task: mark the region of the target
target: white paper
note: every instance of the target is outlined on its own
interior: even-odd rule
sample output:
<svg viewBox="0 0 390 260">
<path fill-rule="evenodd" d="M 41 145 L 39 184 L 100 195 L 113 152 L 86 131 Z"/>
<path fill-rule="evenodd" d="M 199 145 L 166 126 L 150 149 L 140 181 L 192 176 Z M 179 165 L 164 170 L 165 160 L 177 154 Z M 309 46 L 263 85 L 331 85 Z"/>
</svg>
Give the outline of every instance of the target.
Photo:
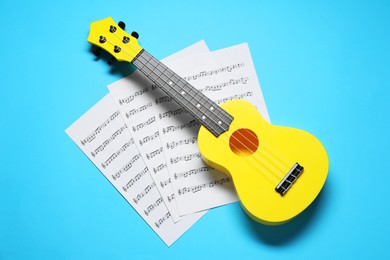
<svg viewBox="0 0 390 260">
<path fill-rule="evenodd" d="M 162 94 L 152 91 L 150 81 L 137 71 L 131 75 L 107 86 L 125 122 L 129 129 L 132 136 L 136 141 L 135 143 L 148 168 L 150 169 L 150 173 L 163 199 L 171 214 L 174 221 L 179 221 L 181 218 L 178 211 L 168 170 L 160 137 L 160 133 L 156 121 L 156 114 L 153 108 L 154 104 Z M 165 62 L 191 55 L 210 52 L 203 40 L 179 52 L 164 59 Z"/>
<path fill-rule="evenodd" d="M 132 138 L 128 129 L 110 95 L 107 95 L 66 130 L 66 132 L 78 146 L 121 194 L 133 207 L 165 243 L 169 246 L 176 240 L 201 217 L 203 213 L 187 216 L 177 223 L 173 221 L 170 213 L 165 205 L 161 196 L 156 188 L 156 184 L 151 177 L 147 168 L 137 148 L 133 142 L 137 141 Z"/>
</svg>

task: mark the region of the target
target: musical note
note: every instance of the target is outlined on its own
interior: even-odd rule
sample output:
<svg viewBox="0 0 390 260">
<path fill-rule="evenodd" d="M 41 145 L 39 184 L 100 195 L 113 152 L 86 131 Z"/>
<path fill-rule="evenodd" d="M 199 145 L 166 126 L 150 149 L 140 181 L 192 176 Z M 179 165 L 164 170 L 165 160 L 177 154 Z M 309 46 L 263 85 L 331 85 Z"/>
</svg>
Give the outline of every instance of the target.
<svg viewBox="0 0 390 260">
<path fill-rule="evenodd" d="M 167 196 L 167 200 L 170 202 L 172 202 L 175 198 L 175 194 L 171 194 L 170 196 Z"/>
<path fill-rule="evenodd" d="M 195 126 L 199 126 L 201 124 L 196 120 L 191 120 L 190 122 L 180 125 L 172 125 L 162 128 L 163 133 L 165 134 L 171 132 L 173 132 L 177 130 L 181 130 L 185 128 L 190 128 Z"/>
<path fill-rule="evenodd" d="M 156 222 L 155 223 L 156 227 L 159 228 L 160 228 L 160 226 L 166 222 L 166 220 L 170 218 L 171 216 L 170 212 L 167 213 L 161 218 Z"/>
<path fill-rule="evenodd" d="M 139 142 L 141 146 L 146 143 L 155 139 L 155 138 L 159 137 L 159 133 L 158 131 L 153 134 L 145 137 L 141 140 L 139 140 Z"/>
<path fill-rule="evenodd" d="M 148 154 L 146 154 L 147 159 L 149 160 L 155 156 L 163 152 L 163 147 L 160 147 L 160 148 Z"/>
<path fill-rule="evenodd" d="M 202 92 L 213 91 L 217 91 L 222 90 L 222 88 L 229 86 L 233 86 L 237 84 L 246 84 L 249 79 L 247 78 L 249 77 L 242 77 L 238 79 L 231 79 L 228 81 L 209 86 L 207 86 L 198 89 Z"/>
<path fill-rule="evenodd" d="M 168 168 L 167 167 L 167 164 L 165 163 L 163 164 L 161 164 L 154 168 L 153 169 L 154 173 L 156 174 L 164 169 Z"/>
<path fill-rule="evenodd" d="M 124 187 L 122 187 L 125 192 L 126 192 L 138 181 L 148 172 L 148 168 L 146 166 L 142 171 L 137 174 L 134 178 L 130 179 L 130 181 L 128 181 Z"/>
<path fill-rule="evenodd" d="M 134 198 L 133 199 L 133 200 L 136 204 L 150 192 L 156 185 L 153 183 L 145 187 L 145 189 Z"/>
<path fill-rule="evenodd" d="M 119 111 L 116 111 L 106 120 L 100 125 L 91 133 L 85 138 L 84 139 L 80 141 L 83 146 L 87 143 L 89 143 L 93 140 L 95 139 L 95 138 L 103 129 L 105 127 L 117 117 L 120 115 Z"/>
<path fill-rule="evenodd" d="M 126 127 L 128 126 L 124 125 L 122 127 L 115 132 L 107 139 L 92 152 L 91 153 L 91 154 L 94 158 L 98 153 L 103 151 L 108 144 L 112 141 L 126 129 L 128 128 Z"/>
<path fill-rule="evenodd" d="M 144 210 L 145 215 L 148 216 L 149 216 L 150 212 L 151 212 L 160 205 L 163 201 L 163 200 L 161 197 L 159 198 L 153 203 L 148 206 L 146 210 Z"/>
<path fill-rule="evenodd" d="M 155 104 L 158 105 L 162 103 L 164 103 L 172 101 L 172 97 L 166 96 L 165 96 L 155 99 Z"/>
<path fill-rule="evenodd" d="M 178 194 L 181 195 L 192 192 L 192 193 L 196 193 L 204 189 L 211 188 L 212 188 L 217 185 L 221 185 L 221 186 L 226 183 L 230 183 L 231 181 L 231 179 L 227 177 L 221 179 L 212 181 L 208 183 L 204 183 L 199 185 L 195 185 L 190 187 L 185 187 L 178 190 Z"/>
<path fill-rule="evenodd" d="M 204 166 L 199 168 L 188 170 L 190 171 L 186 171 L 178 173 L 174 173 L 174 178 L 177 179 L 183 177 L 185 178 L 189 176 L 197 174 L 197 173 L 206 172 L 214 168 L 210 167 L 211 166 Z"/>
<path fill-rule="evenodd" d="M 175 141 L 171 142 L 166 144 L 167 149 L 173 149 L 178 146 L 186 144 L 192 144 L 196 142 L 197 141 L 197 137 L 193 136 L 195 137 L 191 137 L 183 140 Z"/>
<path fill-rule="evenodd" d="M 220 104 L 231 100 L 240 99 L 244 99 L 245 97 L 249 97 L 253 95 L 253 92 L 251 91 L 249 91 L 245 93 L 238 94 L 231 96 L 216 100 L 215 99 L 215 103 Z"/>
<path fill-rule="evenodd" d="M 168 180 L 162 181 L 160 183 L 161 187 L 163 188 L 167 186 L 167 185 L 171 183 L 171 179 L 169 178 Z"/>
<path fill-rule="evenodd" d="M 118 151 L 114 153 L 103 163 L 101 163 L 102 167 L 105 168 L 110 164 L 122 153 L 129 147 L 130 147 L 130 145 L 134 143 L 134 140 L 132 138 L 131 140 L 123 145 Z"/>
<path fill-rule="evenodd" d="M 155 116 L 154 116 L 150 118 L 145 121 L 144 122 L 132 127 L 132 128 L 134 132 L 138 131 L 144 127 L 151 124 L 156 120 Z"/>
<path fill-rule="evenodd" d="M 122 105 L 125 103 L 129 103 L 134 100 L 135 97 L 140 96 L 148 92 L 148 87 L 145 88 L 139 91 L 137 91 L 133 94 L 125 98 L 119 100 L 119 104 Z"/>
<path fill-rule="evenodd" d="M 131 169 L 134 163 L 138 161 L 141 157 L 140 154 L 137 154 L 133 156 L 129 162 L 125 165 L 118 171 L 114 174 L 112 176 L 113 180 L 115 180 L 121 177 L 122 173 L 126 172 L 130 169 Z"/>
<path fill-rule="evenodd" d="M 170 160 L 171 164 L 175 164 L 182 161 L 189 161 L 195 158 L 200 158 L 201 156 L 201 155 L 198 151 L 198 153 L 189 154 L 184 156 L 180 156 L 171 158 Z"/>
<path fill-rule="evenodd" d="M 127 113 L 125 114 L 126 118 L 128 118 L 147 109 L 152 107 L 152 102 L 150 102 L 138 108 L 132 109 Z"/>
<path fill-rule="evenodd" d="M 189 81 L 208 76 L 216 75 L 225 72 L 230 72 L 234 70 L 245 66 L 245 64 L 243 63 L 237 63 L 239 64 L 235 64 L 226 66 L 212 70 L 207 71 L 203 71 L 194 75 L 185 77 L 182 78 L 184 79 L 189 82 Z"/>
<path fill-rule="evenodd" d="M 180 108 L 172 111 L 168 111 L 163 113 L 159 113 L 159 118 L 161 119 L 166 117 L 170 117 L 180 115 L 184 113 L 185 114 L 189 113 L 188 112 L 185 108 Z"/>
</svg>

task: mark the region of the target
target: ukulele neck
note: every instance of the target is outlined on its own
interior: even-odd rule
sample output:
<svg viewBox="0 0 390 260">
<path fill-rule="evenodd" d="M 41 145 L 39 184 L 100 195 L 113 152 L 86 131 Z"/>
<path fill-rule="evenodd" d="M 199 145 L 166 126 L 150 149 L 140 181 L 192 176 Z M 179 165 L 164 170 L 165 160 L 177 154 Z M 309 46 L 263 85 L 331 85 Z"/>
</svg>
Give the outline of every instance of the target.
<svg viewBox="0 0 390 260">
<path fill-rule="evenodd" d="M 217 137 L 228 130 L 233 118 L 232 116 L 194 87 L 162 63 L 155 58 L 145 50 L 141 50 L 139 54 L 133 59 L 132 63 L 147 77 L 156 85 L 161 88 L 164 92 L 186 110 L 215 136 Z"/>
</svg>

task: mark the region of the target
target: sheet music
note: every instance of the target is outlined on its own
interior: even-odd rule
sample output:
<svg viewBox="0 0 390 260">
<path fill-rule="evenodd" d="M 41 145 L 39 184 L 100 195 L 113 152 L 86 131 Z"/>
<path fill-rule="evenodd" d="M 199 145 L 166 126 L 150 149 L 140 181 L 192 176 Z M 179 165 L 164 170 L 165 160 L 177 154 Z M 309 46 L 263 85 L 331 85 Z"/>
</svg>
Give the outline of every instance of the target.
<svg viewBox="0 0 390 260">
<path fill-rule="evenodd" d="M 169 247 L 176 240 L 201 217 L 203 213 L 187 216 L 179 222 L 175 223 L 172 219 L 171 214 L 166 207 L 160 194 L 156 188 L 156 184 L 151 177 L 148 169 L 135 145 L 136 140 L 132 138 L 128 129 L 110 95 L 107 95 L 101 100 L 66 130 L 66 132 L 72 139 L 120 193 L 133 207 L 138 213 Z"/>
<path fill-rule="evenodd" d="M 202 161 L 196 141 L 199 125 L 188 113 L 167 97 L 156 98 L 156 119 L 159 125 L 164 150 L 180 215 L 184 215 L 233 202 L 238 200 L 234 191 L 231 180 L 223 174 L 209 167 Z M 234 99 L 246 99 L 256 106 L 265 119 L 270 121 L 258 80 L 247 44 L 241 44 L 232 47 L 186 59 L 171 62 L 167 65 L 194 86 L 200 90 L 218 104 Z"/>
<path fill-rule="evenodd" d="M 153 108 L 155 100 L 163 94 L 159 93 L 153 93 L 151 87 L 149 80 L 144 77 L 137 71 L 130 75 L 108 86 L 110 93 L 114 99 L 130 131 L 132 136 L 136 141 L 135 143 L 148 168 L 150 169 L 150 173 L 163 199 L 171 214 L 174 221 L 179 221 L 181 218 L 178 211 L 168 170 L 160 137 L 160 133 L 156 121 L 156 115 Z M 210 52 L 203 40 L 179 52 L 164 59 L 164 61 L 172 61 L 175 59 L 191 55 Z"/>
</svg>

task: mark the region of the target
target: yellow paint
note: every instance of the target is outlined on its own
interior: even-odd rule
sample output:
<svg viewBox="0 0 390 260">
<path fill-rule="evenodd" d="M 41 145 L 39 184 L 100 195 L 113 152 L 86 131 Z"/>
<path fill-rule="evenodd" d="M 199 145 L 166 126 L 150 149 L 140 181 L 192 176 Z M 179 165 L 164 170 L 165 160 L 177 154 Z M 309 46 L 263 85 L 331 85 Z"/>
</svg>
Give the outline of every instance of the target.
<svg viewBox="0 0 390 260">
<path fill-rule="evenodd" d="M 220 105 L 235 118 L 228 131 L 224 133 L 217 138 L 202 126 L 199 132 L 198 145 L 206 163 L 230 176 L 233 181 L 242 205 L 247 214 L 256 221 L 269 225 L 277 225 L 287 222 L 299 214 L 312 203 L 322 188 L 327 177 L 329 164 L 327 154 L 320 141 L 310 134 L 302 130 L 272 125 L 265 121 L 253 105 L 246 101 L 240 100 L 234 100 Z M 257 135 L 252 140 L 258 139 L 258 149 L 242 149 L 242 153 L 233 150 L 229 141 L 233 133 L 242 128 L 249 129 Z M 283 197 L 274 189 L 282 179 L 297 161 L 305 170 Z"/>
<path fill-rule="evenodd" d="M 105 50 L 111 54 L 119 61 L 124 61 L 131 62 L 138 54 L 142 49 L 138 43 L 137 39 L 127 33 L 120 28 L 117 24 L 111 17 L 106 17 L 108 18 L 91 23 L 90 28 L 90 33 L 87 41 Z M 130 39 L 128 43 L 124 43 L 123 39 L 124 35 Z M 118 46 L 122 49 L 118 52 L 114 52 L 114 46 Z M 99 42 L 101 36 L 105 37 L 106 41 L 103 43 Z M 115 32 L 110 32 L 110 26 L 115 26 Z"/>
</svg>

